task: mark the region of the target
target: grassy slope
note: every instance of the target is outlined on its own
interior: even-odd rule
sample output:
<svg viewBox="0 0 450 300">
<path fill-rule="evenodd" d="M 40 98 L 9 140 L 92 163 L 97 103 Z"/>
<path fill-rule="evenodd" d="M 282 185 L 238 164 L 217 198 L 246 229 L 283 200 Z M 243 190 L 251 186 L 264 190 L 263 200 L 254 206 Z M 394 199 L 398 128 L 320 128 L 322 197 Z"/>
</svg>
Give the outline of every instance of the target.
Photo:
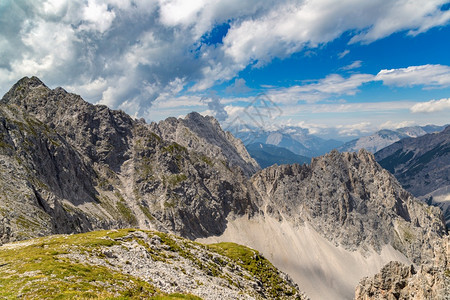
<svg viewBox="0 0 450 300">
<path fill-rule="evenodd" d="M 63 254 L 70 253 L 87 253 L 98 256 L 103 255 L 101 250 L 112 245 L 120 245 L 120 239 L 135 231 L 134 229 L 121 229 L 123 230 L 100 231 L 70 235 L 57 235 L 14 243 L 0 247 L 0 298 L 13 299 L 20 297 L 31 299 L 53 298 L 58 299 L 72 298 L 129 299 L 141 298 L 160 299 L 201 299 L 189 294 L 168 294 L 161 291 L 151 284 L 133 276 L 115 271 L 106 267 L 87 264 L 79 261 L 72 261 Z M 245 269 L 262 283 L 272 298 L 285 298 L 295 294 L 296 290 L 291 286 L 287 285 L 280 276 L 276 268 L 256 251 L 233 243 L 221 243 L 208 246 L 201 246 L 210 251 L 219 254 Z M 188 258 L 193 255 L 189 253 L 189 244 L 194 244 L 194 242 L 174 237 L 168 234 L 152 232 L 161 237 L 162 242 L 182 256 Z M 163 253 L 151 252 L 152 259 L 164 261 L 166 257 Z M 212 265 L 208 266 L 209 272 L 216 273 Z M 218 273 L 212 276 L 222 276 Z"/>
<path fill-rule="evenodd" d="M 131 229 L 115 231 L 99 231 L 82 234 L 70 235 L 61 235 L 41 238 L 13 244 L 11 249 L 0 249 L 0 297 L 9 299 L 21 297 L 32 299 L 55 298 L 59 299 L 72 298 L 85 298 L 120 299 L 139 298 L 164 299 L 201 299 L 196 296 L 176 294 L 168 295 L 159 291 L 152 285 L 138 278 L 123 274 L 104 267 L 72 262 L 67 258 L 57 257 L 63 254 L 67 253 L 69 249 L 75 248 L 79 251 L 94 252 L 102 247 L 106 247 L 120 243 L 113 239 L 125 236 Z"/>
</svg>

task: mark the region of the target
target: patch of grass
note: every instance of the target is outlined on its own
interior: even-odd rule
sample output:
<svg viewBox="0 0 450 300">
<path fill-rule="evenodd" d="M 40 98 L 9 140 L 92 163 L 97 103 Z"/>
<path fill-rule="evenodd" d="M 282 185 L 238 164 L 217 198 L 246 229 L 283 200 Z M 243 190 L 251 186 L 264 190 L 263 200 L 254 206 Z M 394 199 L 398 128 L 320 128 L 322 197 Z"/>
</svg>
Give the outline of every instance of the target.
<svg viewBox="0 0 450 300">
<path fill-rule="evenodd" d="M 225 242 L 221 243 L 208 245 L 208 248 L 220 254 L 228 257 L 245 269 L 256 278 L 262 282 L 264 288 L 273 298 L 288 297 L 295 295 L 297 291 L 292 287 L 285 284 L 284 280 L 280 277 L 279 273 L 275 267 L 257 251 L 244 246 L 233 243 Z"/>
<path fill-rule="evenodd" d="M 133 212 L 131 210 L 125 203 L 123 200 L 119 200 L 116 205 L 118 210 L 120 213 L 124 218 L 126 222 L 133 226 L 137 226 L 138 225 L 138 221 L 135 216 Z"/>
<path fill-rule="evenodd" d="M 168 146 L 162 148 L 164 149 L 161 149 L 165 152 L 168 152 L 173 154 L 182 153 L 187 153 L 187 148 L 179 144 L 174 142 Z"/>
<path fill-rule="evenodd" d="M 154 180 L 154 173 L 153 168 L 151 162 L 151 158 L 143 156 L 140 160 L 139 167 L 137 168 L 137 172 L 138 170 L 140 176 L 145 180 Z"/>
<path fill-rule="evenodd" d="M 96 182 L 99 188 L 105 191 L 110 191 L 114 188 L 112 186 L 106 178 L 98 174 Z"/>
<path fill-rule="evenodd" d="M 179 174 L 173 174 L 169 176 L 168 175 L 167 182 L 171 187 L 175 187 L 176 186 L 180 183 L 186 180 L 187 178 L 188 177 L 184 174 L 183 173 Z"/>
<path fill-rule="evenodd" d="M 150 132 L 151 136 L 159 142 L 161 142 L 161 137 L 155 133 L 154 132 Z"/>
<path fill-rule="evenodd" d="M 147 218 L 151 221 L 155 220 L 155 219 L 149 210 L 148 207 L 147 207 L 143 205 L 139 205 L 139 206 L 141 210 Z"/>
<path fill-rule="evenodd" d="M 125 200 L 122 195 L 121 195 L 119 191 L 116 190 L 114 194 L 119 200 L 119 201 L 124 202 Z"/>
<path fill-rule="evenodd" d="M 403 234 L 403 236 L 406 242 L 412 242 L 415 237 L 413 233 L 409 230 L 408 229 L 404 229 Z"/>
<path fill-rule="evenodd" d="M 201 155 L 200 159 L 205 163 L 210 166 L 212 167 L 214 164 L 212 160 L 208 157 L 204 155 Z"/>
<path fill-rule="evenodd" d="M 40 228 L 41 225 L 35 221 L 29 218 L 26 218 L 22 215 L 16 219 L 16 224 L 22 228 L 26 229 L 31 230 L 35 228 Z"/>
<path fill-rule="evenodd" d="M 173 239 L 167 234 L 159 232 L 155 232 L 155 234 L 159 236 L 161 238 L 161 242 L 169 246 L 169 251 L 177 252 L 181 253 L 179 254 L 181 255 L 183 251 L 176 241 Z"/>
<path fill-rule="evenodd" d="M 174 208 L 176 207 L 176 203 L 172 200 L 173 201 L 165 201 L 164 203 L 164 207 L 167 208 Z"/>
</svg>

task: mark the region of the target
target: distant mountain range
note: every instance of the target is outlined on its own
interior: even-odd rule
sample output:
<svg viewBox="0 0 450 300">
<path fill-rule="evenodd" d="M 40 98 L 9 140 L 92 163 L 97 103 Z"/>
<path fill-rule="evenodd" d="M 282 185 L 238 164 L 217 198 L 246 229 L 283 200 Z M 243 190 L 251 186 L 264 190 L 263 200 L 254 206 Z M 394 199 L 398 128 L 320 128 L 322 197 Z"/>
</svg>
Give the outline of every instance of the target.
<svg viewBox="0 0 450 300">
<path fill-rule="evenodd" d="M 440 206 L 444 213 L 446 219 L 446 223 L 450 225 L 450 125 L 440 132 L 428 134 L 415 138 L 405 138 L 375 153 L 375 157 L 379 163 L 396 177 L 405 189 L 423 200 Z"/>
<path fill-rule="evenodd" d="M 371 135 L 358 138 L 348 142 L 339 147 L 338 150 L 342 152 L 354 152 L 364 148 L 365 149 L 373 153 L 374 153 L 402 139 L 412 137 L 417 137 L 422 136 L 428 133 L 438 132 L 443 130 L 445 126 L 428 125 L 426 126 L 419 126 L 407 127 L 401 128 L 394 130 L 385 129 L 378 131 Z"/>
<path fill-rule="evenodd" d="M 296 154 L 285 148 L 280 147 L 268 144 L 258 143 L 253 143 L 246 146 L 248 153 L 257 161 L 261 168 L 265 168 L 275 164 L 281 165 L 282 164 L 295 164 L 293 163 L 302 164 L 310 164 L 311 158 L 304 156 Z"/>
<path fill-rule="evenodd" d="M 242 140 L 245 145 L 257 143 L 271 145 L 287 149 L 295 154 L 307 157 L 314 157 L 322 155 L 342 145 L 343 142 L 331 139 L 327 140 L 308 133 L 308 129 L 297 127 L 285 127 L 277 131 L 267 131 L 256 129 L 256 128 L 252 131 L 240 132 L 234 133 L 236 137 Z"/>
<path fill-rule="evenodd" d="M 394 130 L 385 129 L 378 131 L 371 135 L 358 138 L 345 143 L 341 141 L 330 139 L 323 139 L 309 133 L 308 129 L 297 127 L 285 127 L 276 131 L 267 131 L 254 128 L 248 131 L 234 132 L 235 136 L 243 141 L 246 147 L 248 152 L 259 164 L 263 168 L 276 164 L 303 163 L 309 163 L 310 158 L 319 156 L 327 153 L 336 148 L 339 152 L 356 152 L 361 149 L 365 149 L 370 152 L 374 153 L 404 138 L 417 137 L 430 133 L 442 131 L 446 126 L 430 125 L 425 126 L 414 126 L 401 128 Z"/>
</svg>

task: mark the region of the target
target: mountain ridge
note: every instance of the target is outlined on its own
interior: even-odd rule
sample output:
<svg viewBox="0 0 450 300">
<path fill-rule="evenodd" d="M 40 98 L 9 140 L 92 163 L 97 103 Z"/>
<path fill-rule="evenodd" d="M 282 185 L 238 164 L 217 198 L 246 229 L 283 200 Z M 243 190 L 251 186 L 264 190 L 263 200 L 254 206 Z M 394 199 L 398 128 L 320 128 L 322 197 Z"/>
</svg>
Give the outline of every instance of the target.
<svg viewBox="0 0 450 300">
<path fill-rule="evenodd" d="M 344 152 L 350 152 L 357 151 L 363 148 L 373 153 L 374 153 L 404 138 L 417 137 L 430 133 L 442 131 L 446 126 L 427 125 L 425 126 L 415 126 L 405 127 L 393 130 L 394 129 L 383 129 L 376 132 L 371 135 L 358 138 L 348 142 L 338 148 L 339 151 Z"/>
<path fill-rule="evenodd" d="M 336 151 L 313 159 L 310 165 L 289 165 L 273 166 L 256 172 L 257 166 L 241 142 L 222 130 L 215 119 L 194 113 L 183 119 L 170 118 L 162 122 L 149 124 L 134 120 L 123 112 L 110 110 L 104 106 L 88 104 L 78 96 L 59 88 L 51 90 L 36 78 L 23 78 L 1 99 L 0 110 L 2 135 L 0 150 L 0 243 L 45 235 L 130 227 L 174 233 L 190 239 L 210 238 L 253 239 L 249 231 L 271 233 L 283 244 L 277 245 L 263 239 L 253 247 L 272 259 L 277 267 L 286 267 L 286 260 L 293 266 L 304 263 L 301 255 L 286 258 L 280 250 L 295 248 L 316 254 L 323 245 L 329 251 L 318 260 L 311 257 L 303 274 L 293 273 L 301 289 L 314 294 L 314 278 L 326 295 L 336 294 L 336 298 L 348 298 L 361 277 L 373 274 L 393 258 L 422 265 L 429 260 L 431 243 L 447 235 L 440 210 L 422 203 L 404 190 L 393 176 L 379 166 L 373 155 L 364 150 L 357 153 L 340 153 Z M 327 265 L 333 266 L 343 256 L 348 263 L 333 271 L 334 278 L 326 277 Z M 317 242 L 304 245 L 302 233 Z M 330 282 L 345 275 L 349 280 Z M 282 238 L 291 234 L 294 239 Z"/>
<path fill-rule="evenodd" d="M 319 156 L 325 154 L 335 148 L 339 147 L 343 143 L 334 139 L 326 140 L 311 134 L 310 135 L 308 130 L 303 128 L 290 126 L 274 131 L 267 131 L 256 128 L 252 131 L 238 132 L 233 131 L 236 135 L 239 138 L 247 145 L 254 143 L 259 143 L 272 145 L 288 149 L 290 151 L 298 155 L 309 157 Z"/>
<path fill-rule="evenodd" d="M 251 209 L 251 199 L 245 195 L 248 188 L 243 184 L 245 176 L 238 166 L 231 167 L 227 162 L 192 151 L 174 142 L 166 141 L 149 129 L 149 125 L 135 121 L 123 112 L 110 110 L 105 106 L 95 106 L 83 101 L 79 96 L 65 92 L 61 87 L 51 90 L 38 79 L 34 77 L 21 79 L 1 100 L 3 109 L 8 111 L 3 124 L 18 123 L 17 126 L 4 126 L 3 134 L 24 137 L 22 143 L 17 139 L 3 139 L 4 160 L 10 165 L 18 165 L 16 154 L 25 154 L 19 158 L 27 171 L 22 172 L 23 185 L 17 186 L 12 183 L 6 187 L 20 198 L 22 194 L 21 189 L 31 190 L 29 204 L 43 210 L 44 219 L 53 222 L 53 233 L 64 233 L 74 229 L 64 228 L 70 216 L 75 216 L 77 232 L 109 227 L 140 226 L 145 229 L 169 230 L 185 236 L 195 237 L 219 232 L 224 229 L 228 213 L 239 214 Z M 27 177 L 36 177 L 32 170 L 45 158 L 51 163 L 62 152 L 71 152 L 74 158 L 55 160 L 55 168 L 37 173 L 37 182 L 28 184 Z M 20 228 L 26 236 L 29 228 L 17 223 L 18 216 L 12 216 L 6 206 L 2 208 L 9 221 L 1 224 L 8 227 L 0 231 L 6 234 L 0 239 L 4 242 L 13 237 L 5 233 Z M 8 122 L 8 116 L 27 119 L 33 124 L 41 124 L 43 133 L 35 134 L 39 127 L 25 126 L 26 120 Z M 91 195 L 80 202 L 80 193 L 77 189 L 84 186 L 85 182 L 89 183 L 84 194 Z M 82 170 L 66 167 L 70 160 L 77 161 Z M 43 144 L 41 152 L 33 152 L 33 144 Z M 37 217 L 24 214 L 23 218 L 40 222 Z M 58 142 L 47 138 L 48 131 L 57 137 Z M 53 217 L 49 219 L 45 207 L 57 207 L 53 210 L 48 210 Z M 39 184 L 53 177 L 55 184 Z M 54 193 L 54 190 L 64 190 L 65 194 Z M 3 178 L 7 179 L 9 173 L 6 169 Z M 70 184 L 61 189 L 60 184 Z M 80 177 L 81 183 L 73 184 Z M 59 224 L 60 228 L 55 228 L 55 224 Z M 20 239 L 20 235 L 13 238 Z"/>
<path fill-rule="evenodd" d="M 289 274 L 306 294 L 313 299 L 347 299 L 353 297 L 355 289 L 361 277 L 375 274 L 384 265 L 393 260 L 409 265 L 413 263 L 419 265 L 429 263 L 431 253 L 430 244 L 446 235 L 446 231 L 441 211 L 434 207 L 429 207 L 404 190 L 393 176 L 376 163 L 373 154 L 361 149 L 358 153 L 341 153 L 334 151 L 321 157 L 313 158 L 310 165 L 285 165 L 269 167 L 255 174 L 251 179 L 252 184 L 260 196 L 258 205 L 261 209 L 260 213 L 250 217 L 244 216 L 230 219 L 226 231 L 221 235 L 199 240 L 203 242 L 236 242 L 259 250 L 281 270 Z"/>
<path fill-rule="evenodd" d="M 450 221 L 450 188 L 450 126 L 447 126 L 443 131 L 436 133 L 432 133 L 415 138 L 408 138 L 397 142 L 383 149 L 375 154 L 377 161 L 397 178 L 404 188 L 424 201 L 429 202 L 441 207 L 448 225 Z"/>
</svg>

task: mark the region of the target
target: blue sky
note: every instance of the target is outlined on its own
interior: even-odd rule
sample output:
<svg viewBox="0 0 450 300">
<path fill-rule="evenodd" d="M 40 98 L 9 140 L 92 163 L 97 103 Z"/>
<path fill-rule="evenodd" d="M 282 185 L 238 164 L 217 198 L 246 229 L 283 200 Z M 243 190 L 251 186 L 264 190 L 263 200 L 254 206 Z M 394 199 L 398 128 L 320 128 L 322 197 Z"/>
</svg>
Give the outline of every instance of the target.
<svg viewBox="0 0 450 300">
<path fill-rule="evenodd" d="M 79 94 L 90 103 L 101 103 L 153 122 L 172 116 L 182 116 L 191 111 L 214 115 L 225 127 L 239 120 L 252 123 L 251 111 L 256 99 L 262 99 L 277 109 L 277 114 L 268 114 L 257 126 L 269 130 L 287 126 L 300 126 L 315 134 L 326 137 L 350 137 L 369 133 L 382 128 L 396 128 L 401 126 L 450 123 L 450 2 L 446 0 L 311 0 L 307 1 L 167 0 L 86 0 L 80 1 L 58 0 L 37 1 L 17 0 L 1 0 L 0 5 L 0 93 L 5 93 L 13 83 L 24 76 L 38 75 L 49 87 L 63 86 L 66 90 Z"/>
</svg>

